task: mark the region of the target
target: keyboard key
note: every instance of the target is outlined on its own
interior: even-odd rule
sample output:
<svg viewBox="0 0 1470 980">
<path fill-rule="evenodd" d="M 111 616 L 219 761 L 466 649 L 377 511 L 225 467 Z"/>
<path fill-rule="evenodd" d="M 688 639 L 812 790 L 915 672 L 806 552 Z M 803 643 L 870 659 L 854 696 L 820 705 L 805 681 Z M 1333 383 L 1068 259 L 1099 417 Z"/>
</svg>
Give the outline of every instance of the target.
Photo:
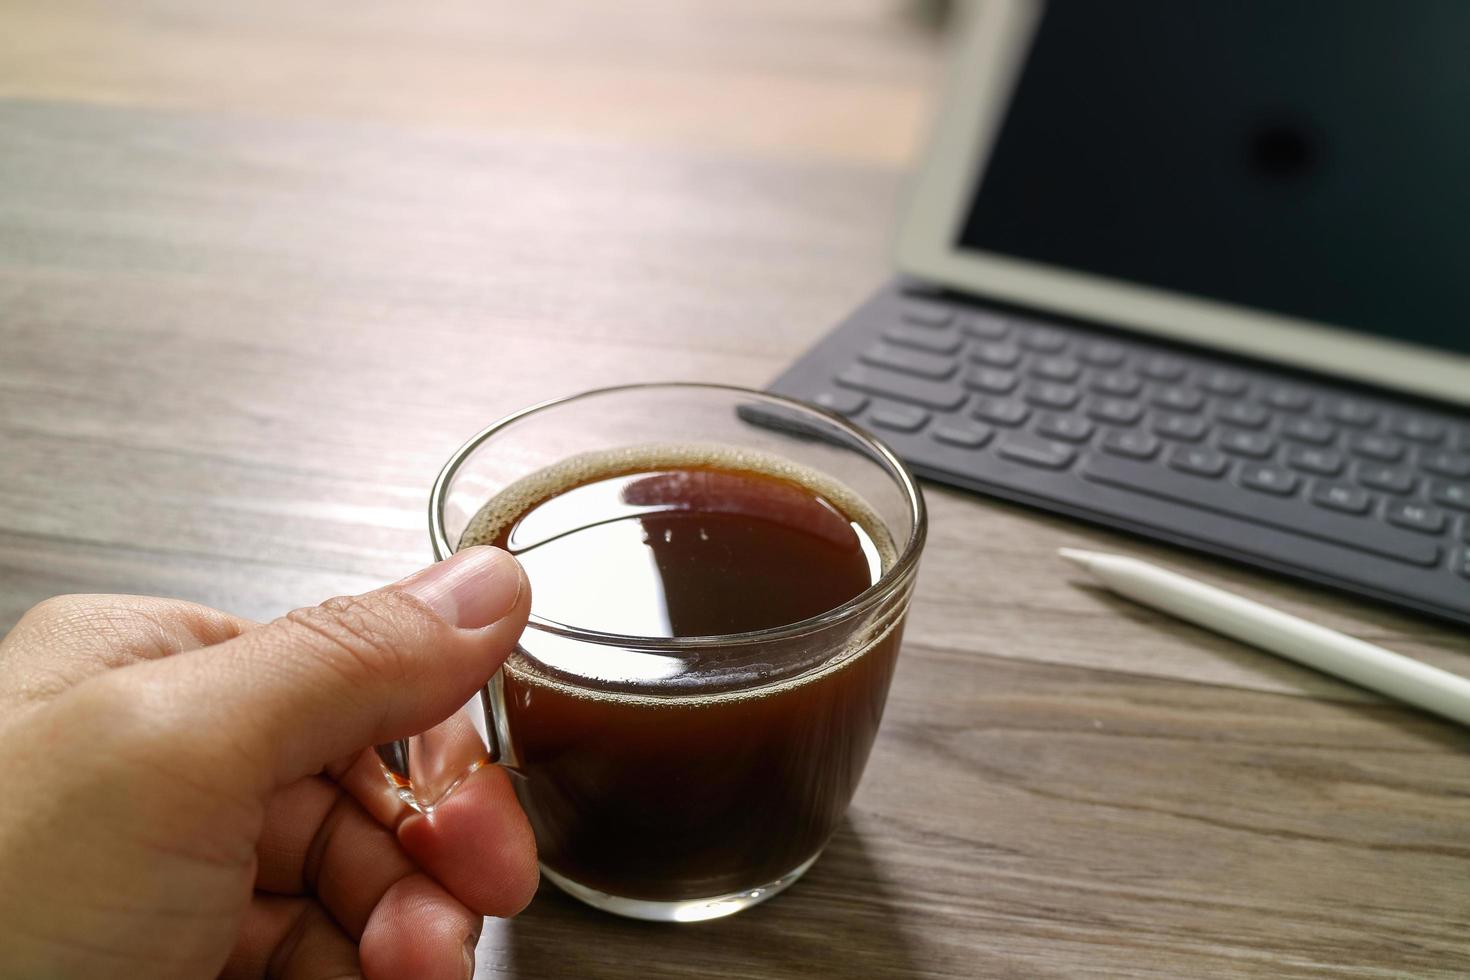
<svg viewBox="0 0 1470 980">
<path fill-rule="evenodd" d="M 1418 481 L 1414 473 L 1406 469 L 1375 464 L 1361 464 L 1356 472 L 1358 482 L 1371 488 L 1398 494 L 1408 494 L 1413 492 Z"/>
<path fill-rule="evenodd" d="M 876 426 L 901 432 L 916 432 L 928 422 L 931 414 L 921 409 L 906 405 L 879 406 L 871 410 L 866 417 L 869 422 Z"/>
<path fill-rule="evenodd" d="M 1212 369 L 1201 374 L 1198 380 L 1199 385 L 1210 393 L 1223 396 L 1242 396 L 1249 390 L 1249 382 L 1246 377 L 1235 372 L 1217 369 Z"/>
<path fill-rule="evenodd" d="M 1432 488 L 1430 496 L 1433 501 L 1442 505 L 1465 511 L 1470 511 L 1470 484 L 1438 481 Z"/>
<path fill-rule="evenodd" d="M 836 376 L 836 382 L 844 387 L 858 390 L 868 394 L 882 396 L 940 411 L 955 411 L 962 407 L 968 399 L 968 394 L 957 386 L 917 379 L 910 376 L 880 369 L 853 365 Z"/>
<path fill-rule="evenodd" d="M 932 354 L 878 343 L 863 352 L 860 359 L 869 364 L 937 381 L 947 380 L 956 373 L 958 366 L 952 359 Z"/>
<path fill-rule="evenodd" d="M 1177 447 L 1169 454 L 1168 465 L 1175 470 L 1207 477 L 1218 477 L 1224 474 L 1229 467 L 1229 461 L 1227 457 L 1211 449 L 1200 447 Z"/>
<path fill-rule="evenodd" d="M 1022 353 L 1015 345 L 1008 343 L 983 343 L 976 346 L 971 353 L 971 360 L 997 367 L 1008 368 L 1014 367 L 1021 361 Z"/>
<path fill-rule="evenodd" d="M 1422 456 L 1420 460 L 1420 466 L 1427 471 L 1439 475 L 1459 478 L 1470 477 L 1470 457 L 1446 451 L 1435 451 Z"/>
<path fill-rule="evenodd" d="M 1404 456 L 1404 445 L 1391 437 L 1373 433 L 1356 434 L 1349 442 L 1349 448 L 1354 454 L 1386 462 L 1396 462 Z"/>
<path fill-rule="evenodd" d="M 855 392 L 847 391 L 823 391 L 815 397 L 815 403 L 834 412 L 845 415 L 854 415 L 860 412 L 868 403 L 868 399 L 864 396 Z"/>
<path fill-rule="evenodd" d="M 1100 367 L 1115 367 L 1123 363 L 1127 354 L 1122 347 L 1108 342 L 1098 341 L 1092 341 L 1082 346 L 1078 352 L 1080 359 L 1087 364 Z"/>
<path fill-rule="evenodd" d="M 1248 488 L 1281 496 L 1293 495 L 1302 480 L 1297 475 L 1282 467 L 1267 463 L 1247 463 L 1242 466 L 1239 476 L 1240 485 Z"/>
<path fill-rule="evenodd" d="M 1191 442 L 1196 442 L 1203 438 L 1209 429 L 1209 425 L 1205 419 L 1198 417 L 1178 415 L 1160 415 L 1153 420 L 1152 429 L 1154 433 L 1167 438 Z"/>
<path fill-rule="evenodd" d="M 1312 395 L 1303 389 L 1287 385 L 1273 385 L 1266 389 L 1263 396 L 1266 403 L 1272 407 L 1285 411 L 1300 412 L 1308 410 L 1314 402 Z"/>
<path fill-rule="evenodd" d="M 1143 408 L 1135 402 L 1117 398 L 1099 398 L 1091 401 L 1086 408 L 1086 414 L 1095 420 L 1115 425 L 1127 426 L 1136 424 L 1143 417 Z"/>
<path fill-rule="evenodd" d="M 995 394 L 1008 394 L 1016 388 L 1019 382 L 1018 376 L 1012 372 L 1004 369 L 985 367 L 975 367 L 965 376 L 964 383 L 970 388 Z"/>
<path fill-rule="evenodd" d="M 1157 406 L 1180 412 L 1196 412 L 1203 406 L 1205 399 L 1203 395 L 1194 389 L 1175 386 L 1161 388 L 1153 394 L 1152 402 Z"/>
<path fill-rule="evenodd" d="M 1370 510 L 1374 501 L 1373 496 L 1358 487 L 1340 483 L 1318 483 L 1315 488 L 1311 498 L 1313 503 L 1326 508 L 1352 514 L 1364 514 Z"/>
<path fill-rule="evenodd" d="M 1145 376 L 1154 380 L 1163 381 L 1177 381 L 1183 378 L 1186 372 L 1186 365 L 1181 361 L 1172 357 L 1161 355 L 1155 355 L 1145 359 L 1140 367 L 1140 372 Z"/>
<path fill-rule="evenodd" d="M 1328 401 L 1325 407 L 1325 412 L 1330 419 L 1355 427 L 1363 428 L 1373 425 L 1379 414 L 1373 407 L 1355 399 L 1347 398 L 1337 398 Z"/>
<path fill-rule="evenodd" d="M 997 314 L 984 312 L 971 312 L 962 317 L 960 326 L 965 333 L 982 340 L 997 341 L 1005 339 L 1011 332 L 1011 325 L 1007 320 Z"/>
<path fill-rule="evenodd" d="M 1391 524 L 1428 534 L 1438 534 L 1443 531 L 1447 522 L 1446 514 L 1430 505 L 1409 501 L 1392 501 L 1387 505 L 1384 516 Z"/>
<path fill-rule="evenodd" d="M 1337 431 L 1331 424 L 1315 418 L 1300 416 L 1287 419 L 1281 426 L 1281 433 L 1285 438 L 1315 445 L 1327 445 L 1334 441 Z"/>
<path fill-rule="evenodd" d="M 1105 451 L 1118 455 L 1143 460 L 1151 459 L 1156 455 L 1161 445 L 1159 440 L 1145 432 L 1134 430 L 1110 432 L 1102 442 L 1102 447 Z"/>
<path fill-rule="evenodd" d="M 1097 375 L 1093 380 L 1091 386 L 1094 391 L 1107 395 L 1123 397 L 1131 397 L 1136 395 L 1142 390 L 1142 382 L 1131 374 L 1119 371 L 1111 371 Z"/>
<path fill-rule="evenodd" d="M 1345 464 L 1344 456 L 1334 450 L 1321 448 L 1294 446 L 1287 452 L 1286 461 L 1288 465 L 1305 472 L 1327 476 L 1336 476 L 1343 471 Z"/>
<path fill-rule="evenodd" d="M 1059 415 L 1051 414 L 1043 417 L 1035 430 L 1041 435 L 1051 438 L 1080 443 L 1089 440 L 1095 430 L 1094 424 L 1086 419 L 1076 415 Z"/>
<path fill-rule="evenodd" d="M 1031 414 L 1031 410 L 1019 401 L 999 398 L 981 398 L 971 413 L 976 419 L 996 424 L 1012 427 L 1022 425 Z"/>
<path fill-rule="evenodd" d="M 1019 342 L 1024 348 L 1042 353 L 1054 354 L 1062 352 L 1068 344 L 1068 336 L 1063 332 L 1046 326 L 1023 324 L 1019 334 Z"/>
<path fill-rule="evenodd" d="M 1241 428 L 1257 429 L 1263 427 L 1269 419 L 1269 412 L 1262 406 L 1248 402 L 1238 401 L 1225 404 L 1217 413 L 1220 420 Z"/>
<path fill-rule="evenodd" d="M 997 451 L 1003 457 L 1012 461 L 1034 466 L 1051 469 L 1063 469 L 1071 465 L 1077 455 L 1073 449 L 1057 443 L 1023 434 L 1007 434 L 1000 443 Z"/>
<path fill-rule="evenodd" d="M 1049 356 L 1038 359 L 1031 367 L 1031 373 L 1037 377 L 1054 381 L 1069 382 L 1074 381 L 1080 376 L 1082 369 L 1080 362 L 1068 357 L 1054 356 Z"/>
<path fill-rule="evenodd" d="M 908 324 L 897 324 L 889 327 L 883 331 L 883 338 L 891 343 L 943 355 L 954 355 L 959 351 L 963 343 L 963 338 L 955 331 L 944 328 L 918 327 Z"/>
<path fill-rule="evenodd" d="M 983 447 L 994 436 L 994 431 L 991 427 L 975 423 L 955 422 L 948 422 L 934 428 L 930 433 L 931 438 L 945 444 L 960 448 L 975 449 Z"/>
<path fill-rule="evenodd" d="M 1399 435 L 1416 442 L 1434 445 L 1443 442 L 1447 429 L 1443 423 L 1421 416 L 1409 415 L 1395 418 L 1391 426 L 1392 430 Z"/>
<path fill-rule="evenodd" d="M 1457 574 L 1465 578 L 1470 579 L 1470 546 L 1461 545 L 1454 548 L 1454 556 L 1452 560 L 1452 564 Z"/>
<path fill-rule="evenodd" d="M 1221 481 L 1203 480 L 1149 463 L 1137 462 L 1098 452 L 1084 459 L 1081 472 L 1087 480 L 1138 493 L 1153 500 L 1168 500 L 1186 507 L 1223 514 L 1240 520 L 1326 541 L 1337 546 L 1390 558 L 1409 564 L 1427 567 L 1438 565 L 1442 551 L 1435 543 L 1421 535 L 1409 533 L 1380 522 L 1320 511 L 1308 517 L 1299 499 L 1282 499 L 1269 494 L 1243 494 L 1240 488 Z"/>
<path fill-rule="evenodd" d="M 901 313 L 902 320 L 923 326 L 940 327 L 949 325 L 955 319 L 955 312 L 949 307 L 934 303 L 910 300 L 904 303 Z"/>
<path fill-rule="evenodd" d="M 1026 400 L 1041 407 L 1059 409 L 1071 409 L 1080 399 L 1080 391 L 1069 385 L 1047 382 L 1041 382 L 1030 385 L 1025 394 Z"/>
<path fill-rule="evenodd" d="M 1275 448 L 1275 440 L 1268 434 L 1263 432 L 1237 429 L 1226 429 L 1217 437 L 1216 444 L 1226 452 L 1258 459 L 1264 459 L 1271 456 Z"/>
</svg>

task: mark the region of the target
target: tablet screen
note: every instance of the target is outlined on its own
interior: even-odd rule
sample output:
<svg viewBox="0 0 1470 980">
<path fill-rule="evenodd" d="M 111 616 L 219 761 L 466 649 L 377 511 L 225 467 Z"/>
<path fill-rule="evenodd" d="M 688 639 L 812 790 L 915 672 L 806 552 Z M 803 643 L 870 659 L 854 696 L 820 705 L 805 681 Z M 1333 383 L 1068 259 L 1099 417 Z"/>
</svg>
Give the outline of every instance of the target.
<svg viewBox="0 0 1470 980">
<path fill-rule="evenodd" d="M 1470 47 L 1470 3 L 1463 0 L 1229 0 L 1116 0 L 1051 0 L 1046 6 L 960 237 L 960 249 L 977 249 L 1341 326 L 1381 336 L 1470 354 Z"/>
</svg>

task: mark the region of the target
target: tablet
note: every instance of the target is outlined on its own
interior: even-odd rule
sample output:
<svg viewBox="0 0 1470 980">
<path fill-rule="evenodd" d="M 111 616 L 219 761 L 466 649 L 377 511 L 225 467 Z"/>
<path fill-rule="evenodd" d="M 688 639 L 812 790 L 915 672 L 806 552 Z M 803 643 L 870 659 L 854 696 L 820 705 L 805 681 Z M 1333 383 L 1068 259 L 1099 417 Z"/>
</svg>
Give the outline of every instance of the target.
<svg viewBox="0 0 1470 980">
<path fill-rule="evenodd" d="M 1470 5 L 1459 0 L 1230 0 L 1050 0 L 981 0 L 962 26 L 944 108 L 912 190 L 896 248 L 899 270 L 925 281 L 977 295 L 1470 405 L 1470 66 L 1463 40 L 1470 35 Z"/>
</svg>

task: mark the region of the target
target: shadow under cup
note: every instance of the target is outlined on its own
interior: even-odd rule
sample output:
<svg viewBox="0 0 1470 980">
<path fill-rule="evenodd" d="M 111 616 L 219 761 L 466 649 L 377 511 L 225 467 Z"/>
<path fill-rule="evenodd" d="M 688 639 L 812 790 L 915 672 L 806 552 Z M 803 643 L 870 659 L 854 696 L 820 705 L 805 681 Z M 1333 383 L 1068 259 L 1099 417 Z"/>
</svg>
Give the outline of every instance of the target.
<svg viewBox="0 0 1470 980">
<path fill-rule="evenodd" d="M 909 472 L 885 446 L 838 417 L 777 396 L 720 385 L 660 384 L 598 390 L 538 405 L 493 424 L 456 451 L 434 485 L 429 516 L 436 559 L 445 558 L 482 525 L 485 508 L 552 474 L 572 472 L 580 461 L 746 459 L 852 505 L 847 514 L 875 543 L 882 576 L 853 599 L 811 618 L 767 630 L 716 636 L 631 636 L 599 631 L 597 623 L 558 623 L 534 613 L 521 643 L 480 696 L 433 730 L 378 749 L 386 774 L 407 804 L 430 812 L 469 772 L 490 761 L 506 767 L 535 832 L 543 873 L 566 892 L 605 911 L 658 921 L 693 921 L 731 914 L 780 892 L 814 862 L 837 826 L 857 786 L 882 715 L 925 532 L 923 500 Z"/>
</svg>

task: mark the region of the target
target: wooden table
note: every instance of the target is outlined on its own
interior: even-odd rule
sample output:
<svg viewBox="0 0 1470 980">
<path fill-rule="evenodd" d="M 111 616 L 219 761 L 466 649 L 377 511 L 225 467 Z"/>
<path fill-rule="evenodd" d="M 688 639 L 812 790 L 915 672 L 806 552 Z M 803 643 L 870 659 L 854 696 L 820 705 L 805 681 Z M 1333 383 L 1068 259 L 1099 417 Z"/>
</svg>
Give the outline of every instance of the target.
<svg viewBox="0 0 1470 980">
<path fill-rule="evenodd" d="M 596 385 L 671 377 L 763 385 L 885 275 L 885 238 L 937 74 L 938 42 L 902 8 L 886 3 L 429 3 L 0 3 L 0 628 L 40 598 L 67 590 L 149 592 L 188 597 L 255 618 L 399 577 L 428 557 L 424 504 L 430 479 L 450 451 L 484 422 L 530 401 Z M 1470 968 L 1470 740 L 1458 728 L 1113 599 L 1084 584 L 1053 556 L 1057 545 L 1094 546 L 1144 555 L 1452 670 L 1470 671 L 1465 632 L 1020 508 L 929 486 L 932 529 L 904 656 L 864 786 L 824 859 L 786 896 L 728 921 L 676 929 L 630 923 L 585 910 L 548 887 L 518 920 L 489 923 L 480 950 L 480 975 L 528 978 L 1464 976 Z"/>
</svg>

